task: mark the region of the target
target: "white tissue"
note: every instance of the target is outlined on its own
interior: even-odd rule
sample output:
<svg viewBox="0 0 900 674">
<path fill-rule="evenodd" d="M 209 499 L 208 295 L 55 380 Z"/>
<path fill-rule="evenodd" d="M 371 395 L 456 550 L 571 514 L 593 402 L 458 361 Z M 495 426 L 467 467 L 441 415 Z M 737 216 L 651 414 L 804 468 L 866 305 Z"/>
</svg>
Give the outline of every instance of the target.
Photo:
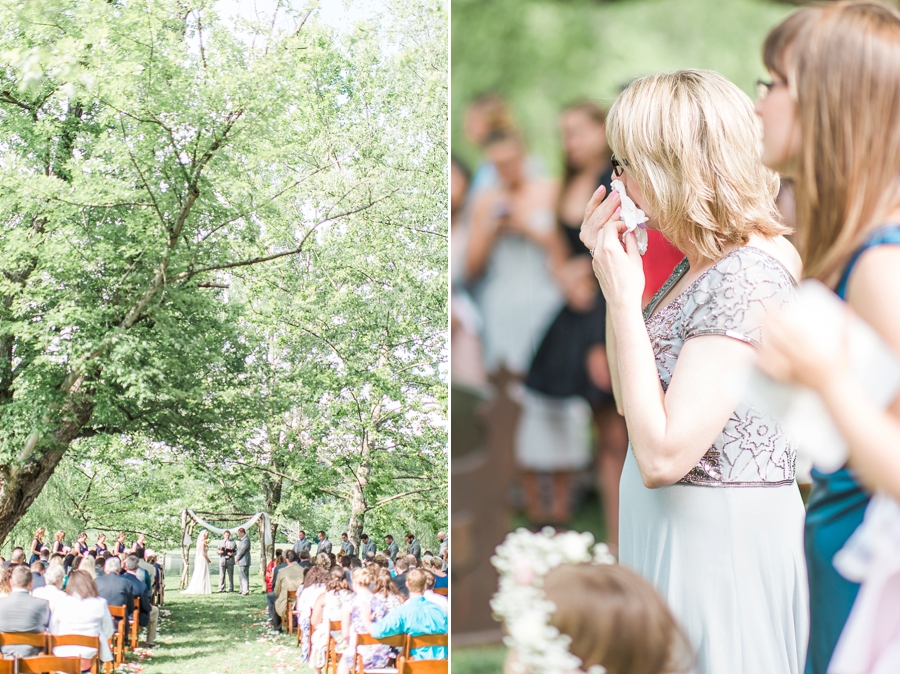
<svg viewBox="0 0 900 674">
<path fill-rule="evenodd" d="M 627 194 L 623 183 L 618 180 L 612 180 L 611 185 L 612 189 L 619 193 L 621 204 L 620 216 L 626 225 L 627 230 L 623 237 L 623 242 L 626 233 L 634 231 L 640 254 L 644 255 L 648 246 L 648 238 L 646 230 L 637 226 L 648 221 L 646 214 L 640 209 L 635 204 Z"/>
</svg>

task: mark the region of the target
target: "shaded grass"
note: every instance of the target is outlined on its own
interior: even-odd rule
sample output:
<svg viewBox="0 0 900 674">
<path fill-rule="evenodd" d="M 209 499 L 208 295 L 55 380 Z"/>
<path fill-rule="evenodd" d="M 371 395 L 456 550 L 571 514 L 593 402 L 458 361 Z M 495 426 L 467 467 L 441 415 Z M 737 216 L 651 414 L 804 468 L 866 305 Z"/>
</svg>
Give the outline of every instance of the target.
<svg viewBox="0 0 900 674">
<path fill-rule="evenodd" d="M 506 649 L 502 646 L 479 646 L 475 647 L 459 648 L 453 647 L 451 657 L 451 665 L 453 674 L 502 674 L 504 660 L 506 656 Z"/>
<path fill-rule="evenodd" d="M 312 672 L 308 666 L 300 662 L 300 652 L 296 645 L 296 637 L 267 634 L 266 596 L 263 592 L 261 576 L 251 576 L 251 595 L 244 597 L 233 594 L 216 594 L 214 577 L 214 594 L 206 596 L 182 595 L 177 591 L 179 576 L 168 576 L 167 581 L 168 592 L 162 609 L 158 645 L 147 660 L 126 670 L 146 674 L 268 674 L 287 672 Z"/>
</svg>

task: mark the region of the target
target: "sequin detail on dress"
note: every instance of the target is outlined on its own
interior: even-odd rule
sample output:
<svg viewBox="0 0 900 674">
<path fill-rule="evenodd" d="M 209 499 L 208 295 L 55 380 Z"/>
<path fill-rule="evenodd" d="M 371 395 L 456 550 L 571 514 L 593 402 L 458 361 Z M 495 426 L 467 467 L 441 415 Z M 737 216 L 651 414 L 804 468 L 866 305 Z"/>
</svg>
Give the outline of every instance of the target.
<svg viewBox="0 0 900 674">
<path fill-rule="evenodd" d="M 643 312 L 663 390 L 667 390 L 684 341 L 706 335 L 723 335 L 760 347 L 765 313 L 789 303 L 796 293 L 794 279 L 779 261 L 759 249 L 745 245 L 728 254 L 700 276 L 692 285 L 655 314 L 653 312 L 667 294 L 689 269 L 688 260 L 683 260 Z M 742 487 L 780 486 L 792 483 L 795 477 L 796 448 L 789 442 L 776 421 L 741 401 L 721 433 L 700 461 L 679 483 L 715 487 Z"/>
</svg>

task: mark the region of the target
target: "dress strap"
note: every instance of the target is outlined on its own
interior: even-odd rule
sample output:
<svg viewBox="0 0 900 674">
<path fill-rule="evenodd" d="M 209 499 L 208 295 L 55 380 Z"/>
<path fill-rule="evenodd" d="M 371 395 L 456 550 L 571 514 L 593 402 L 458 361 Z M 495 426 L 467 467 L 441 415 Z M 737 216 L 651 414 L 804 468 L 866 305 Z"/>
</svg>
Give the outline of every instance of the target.
<svg viewBox="0 0 900 674">
<path fill-rule="evenodd" d="M 855 251 L 849 262 L 846 266 L 836 290 L 837 295 L 842 299 L 846 300 L 847 285 L 852 271 L 861 256 L 866 250 L 882 245 L 900 245 L 900 224 L 889 223 L 881 226 L 869 234 L 862 245 Z"/>
</svg>

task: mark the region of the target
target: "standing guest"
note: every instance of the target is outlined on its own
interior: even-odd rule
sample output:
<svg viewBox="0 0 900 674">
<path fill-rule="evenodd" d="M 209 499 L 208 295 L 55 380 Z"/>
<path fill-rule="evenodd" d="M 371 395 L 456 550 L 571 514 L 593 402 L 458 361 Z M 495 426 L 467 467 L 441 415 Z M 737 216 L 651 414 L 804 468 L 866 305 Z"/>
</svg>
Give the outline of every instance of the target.
<svg viewBox="0 0 900 674">
<path fill-rule="evenodd" d="M 29 566 L 32 573 L 32 589 L 36 589 L 45 586 L 45 580 L 43 574 L 46 568 L 43 561 L 37 560 Z"/>
<path fill-rule="evenodd" d="M 126 536 L 125 532 L 120 531 L 117 536 L 116 542 L 114 544 L 113 548 L 113 552 L 116 556 L 120 556 L 126 553 Z"/>
<path fill-rule="evenodd" d="M 397 560 L 396 558 L 400 551 L 399 546 L 394 540 L 392 535 L 389 534 L 384 537 L 387 544 L 387 551 L 388 556 L 392 562 Z"/>
<path fill-rule="evenodd" d="M 65 532 L 59 529 L 55 534 L 51 549 L 51 554 L 63 554 L 65 546 L 64 540 L 65 536 Z"/>
<path fill-rule="evenodd" d="M 370 587 L 374 582 L 374 575 L 367 569 L 360 568 L 353 571 L 352 580 L 355 589 L 353 597 L 345 603 L 341 620 L 343 640 L 347 645 L 338 666 L 338 674 L 347 674 L 356 669 L 357 655 L 362 656 L 363 662 L 363 670 L 386 668 L 392 655 L 391 647 L 384 645 L 369 645 L 357 646 L 358 635 L 369 633 L 363 620 L 364 614 L 370 622 L 376 622 L 385 616 L 388 611 L 386 603 L 380 596 L 373 593 Z"/>
<path fill-rule="evenodd" d="M 422 554 L 421 547 L 414 534 L 408 532 L 405 537 L 407 544 L 407 554 L 414 556 L 416 560 L 420 560 Z"/>
<path fill-rule="evenodd" d="M 239 538 L 237 546 L 236 558 L 236 562 L 238 569 L 240 589 L 239 595 L 249 595 L 249 568 L 251 563 L 250 540 L 245 528 L 241 527 L 238 531 Z"/>
<path fill-rule="evenodd" d="M 303 584 L 304 570 L 298 563 L 297 555 L 291 549 L 284 554 L 288 565 L 280 572 L 273 592 L 269 594 L 269 609 L 271 624 L 276 631 L 282 632 L 282 616 L 286 613 L 288 592 L 292 591 L 296 592 Z"/>
<path fill-rule="evenodd" d="M 235 558 L 237 547 L 236 542 L 231 540 L 231 532 L 227 530 L 223 533 L 224 539 L 218 550 L 219 558 L 219 573 L 220 579 L 218 593 L 225 592 L 226 580 L 226 573 L 228 578 L 228 592 L 234 592 L 234 574 Z"/>
<path fill-rule="evenodd" d="M 12 571 L 14 570 L 14 567 L 0 566 L 0 597 L 4 597 L 9 595 L 11 590 L 10 580 Z"/>
<path fill-rule="evenodd" d="M 293 547 L 294 552 L 299 556 L 303 550 L 311 553 L 311 544 L 310 540 L 306 536 L 305 531 L 301 529 L 298 533 L 298 537 Z"/>
<path fill-rule="evenodd" d="M 804 276 L 822 281 L 846 301 L 852 311 L 872 326 L 895 352 L 900 352 L 900 284 L 897 273 L 900 268 L 900 163 L 900 13 L 880 2 L 840 2 L 831 5 L 805 7 L 787 18 L 767 36 L 762 55 L 772 81 L 760 83 L 756 109 L 764 128 L 763 162 L 793 182 L 796 204 L 797 244 L 804 260 Z M 848 356 L 829 354 L 827 363 L 813 362 L 820 353 L 802 336 L 776 320 L 765 365 L 773 375 L 816 388 L 851 448 L 851 465 L 830 473 L 813 469 L 813 488 L 806 511 L 805 546 L 810 596 L 810 636 L 806 664 L 806 674 L 823 674 L 827 671 L 896 671 L 896 664 L 874 667 L 873 642 L 896 654 L 896 643 L 889 650 L 886 631 L 898 612 L 895 602 L 863 632 L 872 641 L 840 656 L 834 651 L 850 615 L 868 621 L 854 606 L 860 586 L 839 574 L 832 561 L 864 519 L 871 492 L 887 488 L 887 465 L 868 453 L 871 438 L 891 439 L 886 429 L 900 420 L 900 404 L 895 400 L 884 414 L 865 403 L 866 393 L 846 379 Z M 881 458 L 888 458 L 896 451 L 893 445 Z M 885 602 L 892 602 L 892 593 L 884 591 Z M 835 344 L 847 341 L 834 335 Z"/>
<path fill-rule="evenodd" d="M 425 589 L 423 595 L 426 600 L 430 601 L 440 607 L 446 612 L 448 612 L 448 598 L 442 595 L 438 594 L 434 591 L 436 577 L 429 569 L 423 569 L 426 579 Z"/>
<path fill-rule="evenodd" d="M 320 530 L 317 535 L 319 543 L 318 542 L 317 553 L 324 553 L 328 554 L 332 552 L 332 544 L 327 538 L 325 531 Z"/>
<path fill-rule="evenodd" d="M 390 611 L 378 622 L 372 622 L 362 615 L 362 621 L 372 636 L 378 638 L 402 634 L 417 636 L 428 634 L 446 634 L 448 629 L 448 619 L 447 612 L 424 598 L 426 575 L 423 570 L 414 569 L 409 572 L 407 583 L 409 590 L 409 599 L 402 605 Z M 447 648 L 442 646 L 413 649 L 410 653 L 411 660 L 432 659 L 447 659 Z"/>
<path fill-rule="evenodd" d="M 30 558 L 28 562 L 29 565 L 40 559 L 40 555 L 43 544 L 42 539 L 45 533 L 45 529 L 42 527 L 35 532 L 31 545 L 30 554 Z"/>
<path fill-rule="evenodd" d="M 267 593 L 273 591 L 274 585 L 273 571 L 276 566 L 284 563 L 284 551 L 281 549 L 276 549 L 274 556 L 267 564 L 264 574 L 264 579 Z"/>
<path fill-rule="evenodd" d="M 131 616 L 134 610 L 134 586 L 127 578 L 120 575 L 121 563 L 117 557 L 110 557 L 105 563 L 105 573 L 101 576 L 96 578 L 95 582 L 99 596 L 106 600 L 108 606 L 123 606 L 126 610 L 126 615 Z M 89 566 L 93 571 L 93 560 L 88 556 L 85 560 L 90 560 Z"/>
<path fill-rule="evenodd" d="M 48 631 L 54 635 L 78 635 L 99 637 L 100 657 L 101 662 L 110 662 L 114 659 L 108 643 L 114 632 L 113 622 L 106 600 L 99 596 L 99 591 L 93 579 L 86 572 L 74 571 L 68 581 L 66 591 L 53 609 Z M 97 653 L 97 649 L 78 646 L 59 646 L 53 649 L 53 654 L 60 657 L 81 657 L 83 672 L 91 669 L 91 660 Z"/>
<path fill-rule="evenodd" d="M 606 136 L 606 111 L 594 102 L 586 101 L 568 107 L 559 118 L 564 150 L 564 173 L 555 209 L 555 223 L 565 250 L 554 271 L 567 300 L 544 335 L 528 372 L 516 447 L 517 461 L 522 470 L 526 511 L 531 521 L 564 524 L 570 520 L 574 475 L 591 464 L 590 424 L 593 420 L 599 493 L 602 497 L 608 543 L 615 549 L 618 529 L 618 487 L 628 443 L 625 421 L 615 409 L 606 350 L 606 303 L 592 274 L 590 254 L 578 238 L 586 204 L 600 185 L 609 193 L 612 175 L 611 153 Z M 549 483 L 549 509 L 542 497 L 541 482 Z M 664 271 L 666 279 L 682 255 Z"/>
<path fill-rule="evenodd" d="M 105 533 L 98 534 L 97 542 L 94 547 L 95 556 L 99 558 L 102 555 L 109 552 Z"/>
<path fill-rule="evenodd" d="M 13 569 L 10 580 L 11 591 L 6 597 L 0 598 L 0 633 L 21 632 L 38 634 L 46 631 L 50 618 L 50 607 L 46 600 L 34 597 L 30 593 L 33 573 L 26 567 L 21 564 Z M 29 657 L 40 654 L 41 648 L 24 645 L 10 645 L 1 647 L 0 651 L 5 656 Z"/>
<path fill-rule="evenodd" d="M 439 557 L 433 557 L 430 561 L 431 568 L 429 570 L 435 577 L 435 588 L 448 588 L 448 573 L 443 570 L 444 560 Z"/>
<path fill-rule="evenodd" d="M 311 557 L 309 550 L 303 549 L 299 554 L 299 559 L 298 563 L 300 567 L 306 570 L 312 567 Z"/>
<path fill-rule="evenodd" d="M 354 544 L 350 541 L 347 533 L 342 533 L 341 537 L 342 541 L 341 545 L 341 549 L 346 555 L 353 556 L 355 553 L 355 549 Z"/>
<path fill-rule="evenodd" d="M 410 563 L 406 557 L 402 557 L 397 559 L 394 565 L 394 569 L 396 574 L 393 578 L 393 581 L 399 593 L 408 598 L 408 591 L 406 584 L 407 575 L 410 568 Z"/>
<path fill-rule="evenodd" d="M 627 195 L 686 256 L 646 310 L 641 307 L 644 277 L 635 235 L 626 231 L 616 192 L 603 201 L 602 188 L 588 203 L 581 238 L 594 253 L 593 266 L 609 309 L 608 349 L 614 390 L 626 419 L 631 446 L 620 482 L 620 561 L 656 585 L 697 650 L 697 674 L 728 672 L 802 673 L 809 619 L 801 537 L 804 508 L 795 480 L 796 450 L 773 417 L 752 407 L 744 383 L 763 340 L 766 315 L 791 303 L 801 264 L 774 209 L 779 179 L 761 164 L 761 130 L 750 99 L 732 83 L 713 71 L 684 70 L 644 77 L 631 83 L 613 104 L 607 123 L 608 136 Z M 747 615 L 759 616 L 747 630 Z"/>
<path fill-rule="evenodd" d="M 87 544 L 88 534 L 83 532 L 78 536 L 75 546 L 75 548 L 78 555 L 85 556 L 89 553 L 89 548 Z"/>
<path fill-rule="evenodd" d="M 364 533 L 361 537 L 361 554 L 362 558 L 366 558 L 370 553 L 374 556 L 377 552 L 377 547 L 374 541 L 370 539 L 368 535 Z"/>
<path fill-rule="evenodd" d="M 147 628 L 146 646 L 152 648 L 156 646 L 155 641 L 157 630 L 159 611 L 158 607 L 152 605 L 150 598 L 150 588 L 138 575 L 143 573 L 139 566 L 139 559 L 134 556 L 128 556 L 125 561 L 126 572 L 123 576 L 131 582 L 134 597 L 140 598 L 139 615 L 139 626 Z"/>
<path fill-rule="evenodd" d="M 139 534 L 130 551 L 129 552 L 134 555 L 141 559 L 145 559 L 146 549 L 146 537 L 144 533 Z"/>
<path fill-rule="evenodd" d="M 52 617 L 56 610 L 56 605 L 60 598 L 66 596 L 62 589 L 65 582 L 66 584 L 66 574 L 62 566 L 54 564 L 49 567 L 45 574 L 45 585 L 32 591 L 33 596 L 47 601 L 50 607 Z"/>
</svg>

